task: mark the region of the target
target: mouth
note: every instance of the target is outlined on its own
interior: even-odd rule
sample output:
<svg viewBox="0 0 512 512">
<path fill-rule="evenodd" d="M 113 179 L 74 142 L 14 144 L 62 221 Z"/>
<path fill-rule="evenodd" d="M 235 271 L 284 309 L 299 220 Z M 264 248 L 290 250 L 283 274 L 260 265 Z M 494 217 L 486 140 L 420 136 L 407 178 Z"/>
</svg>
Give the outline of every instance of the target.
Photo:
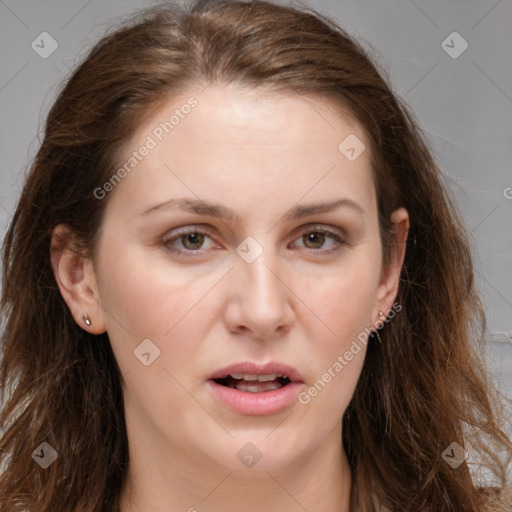
<svg viewBox="0 0 512 512">
<path fill-rule="evenodd" d="M 240 414 L 249 415 L 267 415 L 281 412 L 293 404 L 299 391 L 304 383 L 299 372 L 290 366 L 281 363 L 271 362 L 263 365 L 250 362 L 244 362 L 229 366 L 210 375 L 208 382 L 215 398 L 219 403 Z"/>
<path fill-rule="evenodd" d="M 290 384 L 291 381 L 287 375 L 268 374 L 264 375 L 248 374 L 233 373 L 223 378 L 211 379 L 218 384 L 241 391 L 252 393 L 258 393 L 280 389 L 285 386 Z"/>
</svg>

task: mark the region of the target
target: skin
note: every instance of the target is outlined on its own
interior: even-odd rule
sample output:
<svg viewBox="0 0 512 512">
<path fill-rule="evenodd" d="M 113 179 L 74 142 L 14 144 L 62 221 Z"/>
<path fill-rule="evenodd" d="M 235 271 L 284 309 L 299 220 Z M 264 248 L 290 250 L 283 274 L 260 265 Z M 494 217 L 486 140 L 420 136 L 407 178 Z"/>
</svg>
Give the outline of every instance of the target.
<svg viewBox="0 0 512 512">
<path fill-rule="evenodd" d="M 392 214 L 398 236 L 392 264 L 383 268 L 375 192 L 371 176 L 369 144 L 361 126 L 348 115 L 337 114 L 325 100 L 291 95 L 275 95 L 233 86 L 212 86 L 176 95 L 142 125 L 126 147 L 126 157 L 141 146 L 157 125 L 194 95 L 199 104 L 105 198 L 108 204 L 95 262 L 77 256 L 69 249 L 71 238 L 52 254 L 52 263 L 62 294 L 79 326 L 94 334 L 107 332 L 124 378 L 125 409 L 130 449 L 130 470 L 122 501 L 122 511 L 303 511 L 349 511 L 350 469 L 341 444 L 341 419 L 354 391 L 363 364 L 366 346 L 306 405 L 297 401 L 281 412 L 265 416 L 244 415 L 230 410 L 217 401 L 205 381 L 212 372 L 237 361 L 281 361 L 296 368 L 302 375 L 306 391 L 349 349 L 357 335 L 376 324 L 380 311 L 389 312 L 396 296 L 409 224 L 407 212 L 401 208 Z M 141 212 L 170 199 L 186 197 L 221 203 L 239 215 L 239 220 L 221 220 L 209 216 L 165 207 L 141 217 Z M 348 198 L 362 207 L 363 214 L 346 207 L 293 220 L 283 218 L 293 206 Z M 337 147 L 350 134 L 355 134 L 367 147 L 355 161 L 349 161 Z M 254 238 L 264 251 L 253 263 L 246 262 L 235 250 L 248 235 Z M 151 339 L 161 354 L 147 367 L 133 353 L 144 339 Z M 236 453 L 250 441 L 263 456 L 251 469 L 243 466 Z M 189 227 L 192 233 L 208 226 L 211 230 L 200 242 L 177 236 L 176 229 Z M 328 236 L 310 239 L 318 226 L 342 235 L 343 244 Z M 64 232 L 62 225 L 54 231 L 54 244 Z M 179 250 L 200 253 L 187 257 L 169 249 Z M 93 324 L 86 327 L 82 318 L 87 312 Z"/>
</svg>

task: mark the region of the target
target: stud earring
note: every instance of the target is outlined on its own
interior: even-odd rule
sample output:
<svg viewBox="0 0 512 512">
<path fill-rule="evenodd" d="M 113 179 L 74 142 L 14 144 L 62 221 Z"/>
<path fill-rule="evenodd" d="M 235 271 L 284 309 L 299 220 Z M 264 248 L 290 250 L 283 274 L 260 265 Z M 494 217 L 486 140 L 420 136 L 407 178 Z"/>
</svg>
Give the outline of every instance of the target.
<svg viewBox="0 0 512 512">
<path fill-rule="evenodd" d="M 83 314 L 83 319 L 84 323 L 88 326 L 91 326 L 92 324 L 92 323 L 88 315 L 86 313 L 84 316 Z"/>
<path fill-rule="evenodd" d="M 383 316 L 383 312 L 381 311 L 379 311 L 379 316 L 382 317 Z"/>
</svg>

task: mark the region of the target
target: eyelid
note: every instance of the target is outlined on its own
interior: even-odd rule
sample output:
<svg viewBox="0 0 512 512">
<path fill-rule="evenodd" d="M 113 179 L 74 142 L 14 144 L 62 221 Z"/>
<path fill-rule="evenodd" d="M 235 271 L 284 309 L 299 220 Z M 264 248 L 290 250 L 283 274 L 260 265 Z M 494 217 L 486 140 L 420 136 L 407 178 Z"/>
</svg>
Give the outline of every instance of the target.
<svg viewBox="0 0 512 512">
<path fill-rule="evenodd" d="M 176 238 L 179 234 L 187 234 L 197 232 L 204 233 L 209 235 L 213 233 L 214 229 L 207 225 L 197 224 L 187 224 L 186 226 L 178 227 L 169 231 L 173 233 L 173 236 L 168 239 Z"/>
<path fill-rule="evenodd" d="M 300 227 L 295 232 L 294 236 L 297 236 L 297 234 L 303 234 L 309 232 L 315 232 L 315 231 L 337 236 L 344 239 L 349 238 L 345 230 L 331 226 L 327 226 L 323 224 L 319 223 L 311 223 Z"/>
</svg>

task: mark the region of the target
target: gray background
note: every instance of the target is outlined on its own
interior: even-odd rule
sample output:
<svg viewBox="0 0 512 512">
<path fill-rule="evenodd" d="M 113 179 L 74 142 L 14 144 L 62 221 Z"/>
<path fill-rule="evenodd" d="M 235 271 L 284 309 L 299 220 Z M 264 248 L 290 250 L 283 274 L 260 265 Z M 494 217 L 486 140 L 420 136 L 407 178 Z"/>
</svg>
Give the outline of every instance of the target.
<svg viewBox="0 0 512 512">
<path fill-rule="evenodd" d="M 486 306 L 489 324 L 489 366 L 501 389 L 512 399 L 512 188 L 512 42 L 512 2 L 508 0 L 474 1 L 414 0 L 312 0 L 301 2 L 331 16 L 350 33 L 355 35 L 389 73 L 394 91 L 406 101 L 417 116 L 436 159 L 446 174 L 473 240 L 477 278 Z M 3 236 L 21 188 L 25 168 L 37 151 L 45 116 L 61 81 L 106 29 L 135 10 L 155 4 L 151 1 L 121 0 L 0 0 L 0 181 L 0 228 Z M 47 32 L 57 41 L 58 47 L 48 58 L 43 58 L 31 47 L 32 41 L 40 42 L 42 32 Z M 468 48 L 458 56 L 466 41 Z"/>
</svg>

